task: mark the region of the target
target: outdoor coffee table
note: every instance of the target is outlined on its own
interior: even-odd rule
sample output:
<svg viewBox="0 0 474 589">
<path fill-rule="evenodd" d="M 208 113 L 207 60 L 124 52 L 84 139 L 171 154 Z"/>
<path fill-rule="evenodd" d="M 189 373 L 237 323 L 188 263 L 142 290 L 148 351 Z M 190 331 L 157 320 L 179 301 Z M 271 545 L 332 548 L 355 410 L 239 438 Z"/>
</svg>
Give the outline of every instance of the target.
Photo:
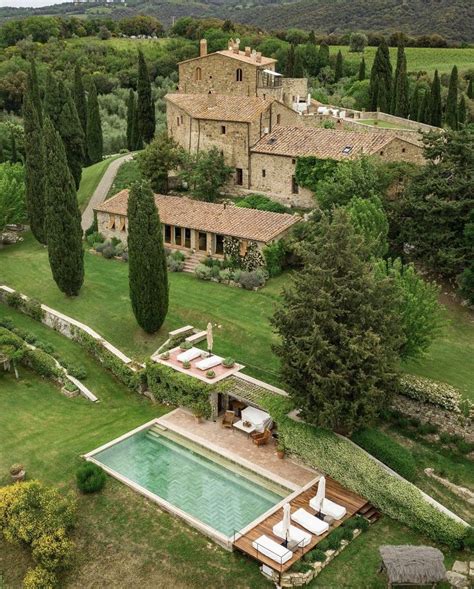
<svg viewBox="0 0 474 589">
<path fill-rule="evenodd" d="M 248 436 L 255 431 L 255 427 L 252 423 L 250 426 L 244 425 L 244 423 L 241 419 L 233 424 L 233 427 L 241 431 L 245 432 Z"/>
</svg>

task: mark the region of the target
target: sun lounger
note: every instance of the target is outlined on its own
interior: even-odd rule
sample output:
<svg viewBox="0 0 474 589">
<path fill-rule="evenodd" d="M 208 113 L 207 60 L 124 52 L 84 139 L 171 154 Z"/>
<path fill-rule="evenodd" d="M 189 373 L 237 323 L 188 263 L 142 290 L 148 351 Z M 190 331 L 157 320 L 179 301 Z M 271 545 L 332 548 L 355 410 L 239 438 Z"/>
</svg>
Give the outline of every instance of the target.
<svg viewBox="0 0 474 589">
<path fill-rule="evenodd" d="M 291 525 L 290 527 L 290 531 L 288 540 L 297 543 L 299 548 L 307 546 L 311 542 L 312 536 L 308 533 L 300 529 L 295 526 Z M 283 526 L 283 520 L 276 524 L 273 528 L 273 532 L 276 536 L 285 540 L 285 536 Z"/>
<path fill-rule="evenodd" d="M 190 349 L 181 353 L 177 356 L 177 360 L 180 362 L 190 361 L 194 360 L 199 357 L 202 353 L 202 351 L 197 348 L 194 348 L 194 347 Z"/>
<path fill-rule="evenodd" d="M 284 564 L 293 557 L 293 552 L 282 546 L 267 536 L 266 535 L 262 535 L 253 542 L 252 545 L 259 553 L 275 561 L 280 564 Z"/>
<path fill-rule="evenodd" d="M 291 519 L 309 531 L 317 535 L 321 535 L 329 529 L 329 525 L 311 514 L 303 508 L 298 509 L 298 510 L 291 514 Z"/>
<path fill-rule="evenodd" d="M 218 356 L 213 355 L 200 361 L 196 363 L 196 367 L 202 371 L 206 371 L 215 367 L 221 364 L 222 362 L 222 358 Z"/>
<path fill-rule="evenodd" d="M 345 516 L 347 512 L 345 507 L 338 504 L 326 498 L 323 498 L 321 506 L 321 513 L 332 517 L 337 520 L 341 519 Z M 314 510 L 319 512 L 318 506 L 315 497 L 310 500 L 310 505 Z"/>
</svg>

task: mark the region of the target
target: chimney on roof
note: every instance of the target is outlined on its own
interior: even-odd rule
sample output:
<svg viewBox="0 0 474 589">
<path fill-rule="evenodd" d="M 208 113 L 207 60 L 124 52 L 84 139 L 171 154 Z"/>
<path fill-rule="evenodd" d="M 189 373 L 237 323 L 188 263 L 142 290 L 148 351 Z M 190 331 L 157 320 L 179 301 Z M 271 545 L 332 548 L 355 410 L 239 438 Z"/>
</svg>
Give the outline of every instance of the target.
<svg viewBox="0 0 474 589">
<path fill-rule="evenodd" d="M 231 51 L 233 50 L 234 42 L 234 41 L 231 37 L 228 42 L 228 50 Z"/>
<path fill-rule="evenodd" d="M 251 55 L 251 47 L 247 46 L 245 48 L 245 55 L 246 57 L 250 57 Z"/>
<path fill-rule="evenodd" d="M 251 55 L 252 60 L 255 61 L 256 59 L 256 50 L 254 50 L 256 49 L 252 50 Z"/>
<path fill-rule="evenodd" d="M 237 54 L 239 53 L 240 49 L 240 39 L 237 38 L 235 41 L 233 48 L 233 52 Z"/>
<path fill-rule="evenodd" d="M 216 96 L 214 92 L 211 90 L 209 90 L 208 95 L 208 105 L 207 103 L 208 108 L 212 108 L 216 106 L 217 102 Z"/>
<path fill-rule="evenodd" d="M 203 57 L 207 55 L 207 40 L 205 39 L 201 39 L 200 42 L 200 57 Z"/>
<path fill-rule="evenodd" d="M 262 59 L 262 54 L 261 52 L 257 52 L 256 55 L 256 61 L 257 63 L 261 63 Z"/>
</svg>

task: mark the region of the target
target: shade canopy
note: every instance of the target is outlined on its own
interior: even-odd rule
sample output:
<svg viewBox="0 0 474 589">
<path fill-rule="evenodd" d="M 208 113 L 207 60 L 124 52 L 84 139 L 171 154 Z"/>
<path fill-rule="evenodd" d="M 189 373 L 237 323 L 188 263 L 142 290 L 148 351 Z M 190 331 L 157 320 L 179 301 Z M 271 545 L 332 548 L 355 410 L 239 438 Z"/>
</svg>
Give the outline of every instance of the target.
<svg viewBox="0 0 474 589">
<path fill-rule="evenodd" d="M 326 480 L 324 476 L 321 476 L 318 483 L 318 487 L 316 495 L 312 503 L 315 509 L 321 510 L 323 500 L 325 499 Z"/>
<path fill-rule="evenodd" d="M 206 336 L 207 342 L 207 347 L 209 351 L 213 349 L 213 333 L 212 324 L 209 322 L 207 326 L 207 338 Z"/>
<path fill-rule="evenodd" d="M 290 503 L 286 503 L 283 507 L 283 533 L 286 541 L 290 541 L 291 512 L 291 507 Z"/>
</svg>

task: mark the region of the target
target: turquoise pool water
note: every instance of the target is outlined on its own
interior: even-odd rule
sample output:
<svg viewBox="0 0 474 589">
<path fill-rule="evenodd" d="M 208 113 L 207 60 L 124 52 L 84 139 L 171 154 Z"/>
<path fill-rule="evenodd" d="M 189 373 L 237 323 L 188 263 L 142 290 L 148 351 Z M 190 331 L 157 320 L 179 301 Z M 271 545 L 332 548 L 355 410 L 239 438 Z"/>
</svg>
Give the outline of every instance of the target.
<svg viewBox="0 0 474 589">
<path fill-rule="evenodd" d="M 142 431 L 94 455 L 96 460 L 143 487 L 220 532 L 230 537 L 235 531 L 239 531 L 281 500 L 282 496 L 269 489 L 213 460 L 162 435 L 147 431 Z"/>
</svg>

